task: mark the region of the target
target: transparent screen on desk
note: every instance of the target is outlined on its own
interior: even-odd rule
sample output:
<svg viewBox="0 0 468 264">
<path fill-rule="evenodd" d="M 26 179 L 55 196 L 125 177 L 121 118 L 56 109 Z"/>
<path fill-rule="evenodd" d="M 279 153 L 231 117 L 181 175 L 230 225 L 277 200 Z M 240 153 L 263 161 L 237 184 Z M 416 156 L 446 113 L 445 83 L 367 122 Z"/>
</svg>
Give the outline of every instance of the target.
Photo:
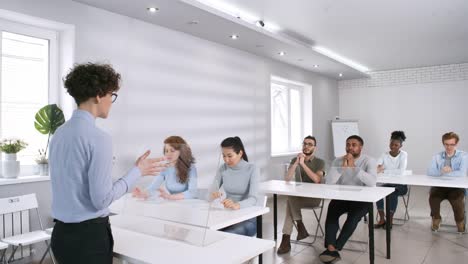
<svg viewBox="0 0 468 264">
<path fill-rule="evenodd" d="M 308 176 L 303 173 L 302 172 L 301 167 L 298 163 L 293 160 L 289 162 L 281 165 L 276 165 L 278 166 L 278 170 L 282 170 L 283 171 L 281 180 L 285 180 L 288 184 L 293 185 L 297 185 L 297 186 L 301 185 L 302 182 L 306 182 L 308 180 L 303 178 Z"/>
<path fill-rule="evenodd" d="M 200 247 L 204 247 L 217 242 L 225 238 L 224 234 L 203 228 L 186 225 L 180 225 L 180 224 L 156 219 L 148 217 L 129 215 L 117 215 L 111 217 L 111 225 L 119 228 L 138 233 L 159 238 L 180 242 Z"/>
<path fill-rule="evenodd" d="M 325 180 L 326 184 L 347 185 L 362 185 L 359 176 L 362 171 L 359 167 L 330 167 L 326 174 Z"/>
<path fill-rule="evenodd" d="M 200 175 L 194 155 L 190 145 L 183 143 L 181 137 L 167 137 L 165 142 L 151 147 L 152 155 L 148 158 L 164 156 L 165 160 L 160 163 L 162 170 L 158 175 L 141 177 L 140 180 L 130 192 L 119 200 L 113 206 L 120 207 L 122 215 L 136 216 L 162 220 L 169 222 L 199 227 L 206 229 L 209 217 L 210 205 L 206 197 L 208 193 L 197 186 L 199 177 L 213 177 L 216 173 L 215 165 L 211 170 L 202 172 L 204 175 Z M 213 151 L 212 160 L 216 160 L 219 154 L 219 147 L 213 146 Z M 202 238 L 205 236 L 195 236 Z M 202 240 L 199 244 L 203 244 Z"/>
</svg>

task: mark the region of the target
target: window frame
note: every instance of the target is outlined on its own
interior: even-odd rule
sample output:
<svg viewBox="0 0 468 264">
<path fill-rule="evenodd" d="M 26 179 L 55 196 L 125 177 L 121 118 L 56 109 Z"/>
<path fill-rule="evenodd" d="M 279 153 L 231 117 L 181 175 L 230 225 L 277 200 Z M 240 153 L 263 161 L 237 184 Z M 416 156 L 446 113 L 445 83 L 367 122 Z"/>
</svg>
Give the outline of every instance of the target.
<svg viewBox="0 0 468 264">
<path fill-rule="evenodd" d="M 312 134 L 312 85 L 300 82 L 299 82 L 276 76 L 271 76 L 270 83 L 270 94 L 269 98 L 270 106 L 270 153 L 271 157 L 278 157 L 294 155 L 301 151 L 301 146 L 295 146 L 293 143 L 294 141 L 292 137 L 292 128 L 291 121 L 292 123 L 291 113 L 292 109 L 291 100 L 291 90 L 295 90 L 299 91 L 300 97 L 300 101 L 301 125 L 300 129 L 302 137 L 301 139 L 307 135 Z M 287 109 L 288 107 L 288 150 L 285 152 L 281 152 L 273 153 L 273 146 L 274 142 L 273 137 L 273 107 L 271 95 L 273 85 L 285 86 L 287 88 L 288 104 Z M 310 111 L 310 114 L 306 113 Z"/>
<path fill-rule="evenodd" d="M 48 103 L 54 102 L 58 102 L 60 97 L 59 88 L 60 87 L 59 80 L 60 80 L 59 75 L 59 32 L 51 29 L 46 29 L 41 27 L 24 24 L 0 18 L 0 37 L 2 32 L 7 32 L 37 38 L 48 40 L 49 44 L 48 85 Z M 0 81 L 2 77 L 2 42 L 0 38 Z M 34 165 L 35 163 L 31 164 L 22 162 L 21 165 L 26 166 Z M 2 125 L 1 114 L 0 117 L 0 131 L 2 131 Z M 0 82 L 0 99 L 2 95 L 1 80 Z"/>
</svg>

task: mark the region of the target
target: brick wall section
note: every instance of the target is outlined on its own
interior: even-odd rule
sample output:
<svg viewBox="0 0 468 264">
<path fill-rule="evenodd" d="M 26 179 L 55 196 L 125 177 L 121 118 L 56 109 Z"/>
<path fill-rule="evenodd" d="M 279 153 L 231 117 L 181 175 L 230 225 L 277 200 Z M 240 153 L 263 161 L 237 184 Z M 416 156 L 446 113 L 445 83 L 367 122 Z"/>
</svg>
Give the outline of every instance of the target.
<svg viewBox="0 0 468 264">
<path fill-rule="evenodd" d="M 339 81 L 338 85 L 340 89 L 348 89 L 364 87 L 376 87 L 385 86 L 406 85 L 424 83 L 444 82 L 468 80 L 468 63 L 463 63 L 461 64 L 455 64 L 432 66 L 428 67 L 414 68 L 394 70 L 369 72 L 370 78 L 365 78 Z"/>
</svg>

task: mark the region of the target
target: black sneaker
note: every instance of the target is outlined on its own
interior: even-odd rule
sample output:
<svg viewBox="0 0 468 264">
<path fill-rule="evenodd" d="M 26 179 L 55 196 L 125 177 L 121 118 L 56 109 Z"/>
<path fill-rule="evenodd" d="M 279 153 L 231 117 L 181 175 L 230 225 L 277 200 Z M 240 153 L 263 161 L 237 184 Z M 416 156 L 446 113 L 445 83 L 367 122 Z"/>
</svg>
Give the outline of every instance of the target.
<svg viewBox="0 0 468 264">
<path fill-rule="evenodd" d="M 340 260 L 341 258 L 341 257 L 338 251 L 331 251 L 327 249 L 319 255 L 319 258 L 322 262 L 327 263 L 331 263 L 336 260 Z"/>
</svg>

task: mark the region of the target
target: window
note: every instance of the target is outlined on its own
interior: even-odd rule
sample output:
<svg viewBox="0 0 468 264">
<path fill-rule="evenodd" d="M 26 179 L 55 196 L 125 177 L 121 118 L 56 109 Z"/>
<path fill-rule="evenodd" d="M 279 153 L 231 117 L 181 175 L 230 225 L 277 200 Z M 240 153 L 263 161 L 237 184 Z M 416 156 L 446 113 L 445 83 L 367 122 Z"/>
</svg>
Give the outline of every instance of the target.
<svg viewBox="0 0 468 264">
<path fill-rule="evenodd" d="M 271 77 L 271 152 L 272 156 L 285 155 L 301 151 L 301 145 L 303 138 L 307 135 L 312 134 L 311 87 L 308 85 L 299 83 L 276 77 Z"/>
<path fill-rule="evenodd" d="M 0 61 L 0 138 L 20 138 L 29 144 L 27 148 L 18 153 L 18 157 L 22 165 L 34 164 L 34 159 L 38 153 L 38 149 L 45 148 L 47 143 L 47 136 L 39 133 L 34 126 L 35 114 L 40 108 L 49 103 L 51 96 L 57 88 L 58 82 L 55 59 L 57 58 L 56 37 L 55 32 L 11 22 L 0 25 L 0 32 L 1 36 L 0 47 L 1 54 Z"/>
</svg>

